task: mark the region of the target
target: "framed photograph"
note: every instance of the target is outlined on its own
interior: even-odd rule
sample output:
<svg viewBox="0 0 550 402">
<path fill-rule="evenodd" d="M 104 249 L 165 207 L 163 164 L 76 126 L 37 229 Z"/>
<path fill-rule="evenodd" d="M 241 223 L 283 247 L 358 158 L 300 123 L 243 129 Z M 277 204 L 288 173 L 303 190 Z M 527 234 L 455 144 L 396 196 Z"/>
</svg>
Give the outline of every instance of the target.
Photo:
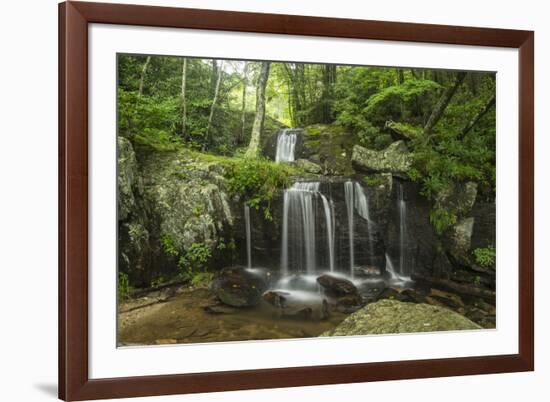
<svg viewBox="0 0 550 402">
<path fill-rule="evenodd" d="M 59 397 L 65 400 L 97 399 L 525 371 L 534 369 L 533 260 L 534 32 L 525 31 L 144 6 L 71 2 L 59 5 Z"/>
</svg>

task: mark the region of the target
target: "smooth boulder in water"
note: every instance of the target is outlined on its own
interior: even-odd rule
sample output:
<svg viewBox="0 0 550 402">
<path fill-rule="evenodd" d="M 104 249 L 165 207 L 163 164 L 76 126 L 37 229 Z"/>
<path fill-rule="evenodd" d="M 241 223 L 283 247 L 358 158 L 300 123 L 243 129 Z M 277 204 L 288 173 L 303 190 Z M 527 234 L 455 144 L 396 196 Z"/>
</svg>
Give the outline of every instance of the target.
<svg viewBox="0 0 550 402">
<path fill-rule="evenodd" d="M 230 306 L 237 307 L 251 307 L 260 303 L 263 293 L 267 286 L 265 281 L 261 276 L 255 275 L 242 267 L 231 267 L 229 268 L 224 268 L 216 277 L 212 283 L 211 288 L 213 292 L 220 301 Z"/>
<path fill-rule="evenodd" d="M 324 290 L 328 296 L 336 297 L 340 297 L 352 295 L 357 295 L 358 291 L 355 285 L 350 281 L 346 279 L 327 274 L 325 274 L 318 277 L 317 281 Z"/>
</svg>

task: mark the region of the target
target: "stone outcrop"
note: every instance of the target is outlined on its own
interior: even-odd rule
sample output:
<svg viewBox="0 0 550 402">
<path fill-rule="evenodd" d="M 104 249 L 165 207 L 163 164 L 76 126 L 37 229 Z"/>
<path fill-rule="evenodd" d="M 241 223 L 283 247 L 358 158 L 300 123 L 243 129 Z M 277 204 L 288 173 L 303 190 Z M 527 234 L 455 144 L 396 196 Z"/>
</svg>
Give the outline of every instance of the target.
<svg viewBox="0 0 550 402">
<path fill-rule="evenodd" d="M 467 330 L 482 329 L 479 325 L 459 314 L 446 308 L 425 304 L 406 303 L 395 300 L 386 299 L 371 303 L 347 317 L 342 323 L 332 330 L 325 332 L 320 336 L 340 336 L 421 332 Z"/>
<path fill-rule="evenodd" d="M 125 138 L 118 137 L 118 179 L 119 269 L 129 275 L 131 283 L 135 286 L 148 286 L 152 280 L 161 277 L 168 278 L 176 274 L 178 258 L 198 244 L 208 249 L 213 259 L 220 258 L 229 263 L 223 254 L 226 245 L 231 242 L 231 228 L 234 223 L 234 209 L 223 174 L 224 165 L 214 160 L 210 161 L 196 158 L 189 151 L 165 152 L 151 151 L 143 152 L 136 157 L 132 144 Z"/>
<path fill-rule="evenodd" d="M 359 170 L 367 172 L 390 173 L 400 177 L 406 178 L 412 163 L 412 155 L 408 150 L 404 141 L 396 141 L 383 150 L 379 151 L 368 149 L 359 145 L 353 146 L 352 161 L 353 167 Z"/>
</svg>

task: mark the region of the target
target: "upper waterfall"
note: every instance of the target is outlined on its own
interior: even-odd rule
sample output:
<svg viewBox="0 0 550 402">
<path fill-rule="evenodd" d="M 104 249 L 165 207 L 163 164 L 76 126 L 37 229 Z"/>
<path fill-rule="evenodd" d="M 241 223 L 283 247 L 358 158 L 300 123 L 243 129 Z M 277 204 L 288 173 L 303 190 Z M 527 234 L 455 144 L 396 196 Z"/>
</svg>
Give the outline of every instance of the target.
<svg viewBox="0 0 550 402">
<path fill-rule="evenodd" d="M 295 160 L 295 151 L 297 140 L 298 130 L 294 129 L 284 129 L 279 132 L 277 139 L 277 143 L 275 161 L 278 162 L 291 162 Z"/>
</svg>

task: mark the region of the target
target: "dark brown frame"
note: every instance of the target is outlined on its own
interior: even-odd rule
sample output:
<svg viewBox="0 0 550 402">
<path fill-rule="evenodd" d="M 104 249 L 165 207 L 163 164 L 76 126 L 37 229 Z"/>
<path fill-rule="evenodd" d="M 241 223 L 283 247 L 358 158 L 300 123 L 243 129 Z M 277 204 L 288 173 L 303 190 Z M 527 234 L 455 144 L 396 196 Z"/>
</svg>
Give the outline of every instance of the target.
<svg viewBox="0 0 550 402">
<path fill-rule="evenodd" d="M 75 2 L 59 4 L 59 398 L 66 400 L 78 400 L 206 392 L 389 380 L 527 371 L 534 370 L 534 73 L 534 32 L 526 31 L 342 19 L 145 6 Z M 519 354 L 507 355 L 304 367 L 101 379 L 88 379 L 88 368 L 88 23 L 97 23 L 252 32 L 332 37 L 505 47 L 519 49 L 519 259 Z"/>
</svg>

